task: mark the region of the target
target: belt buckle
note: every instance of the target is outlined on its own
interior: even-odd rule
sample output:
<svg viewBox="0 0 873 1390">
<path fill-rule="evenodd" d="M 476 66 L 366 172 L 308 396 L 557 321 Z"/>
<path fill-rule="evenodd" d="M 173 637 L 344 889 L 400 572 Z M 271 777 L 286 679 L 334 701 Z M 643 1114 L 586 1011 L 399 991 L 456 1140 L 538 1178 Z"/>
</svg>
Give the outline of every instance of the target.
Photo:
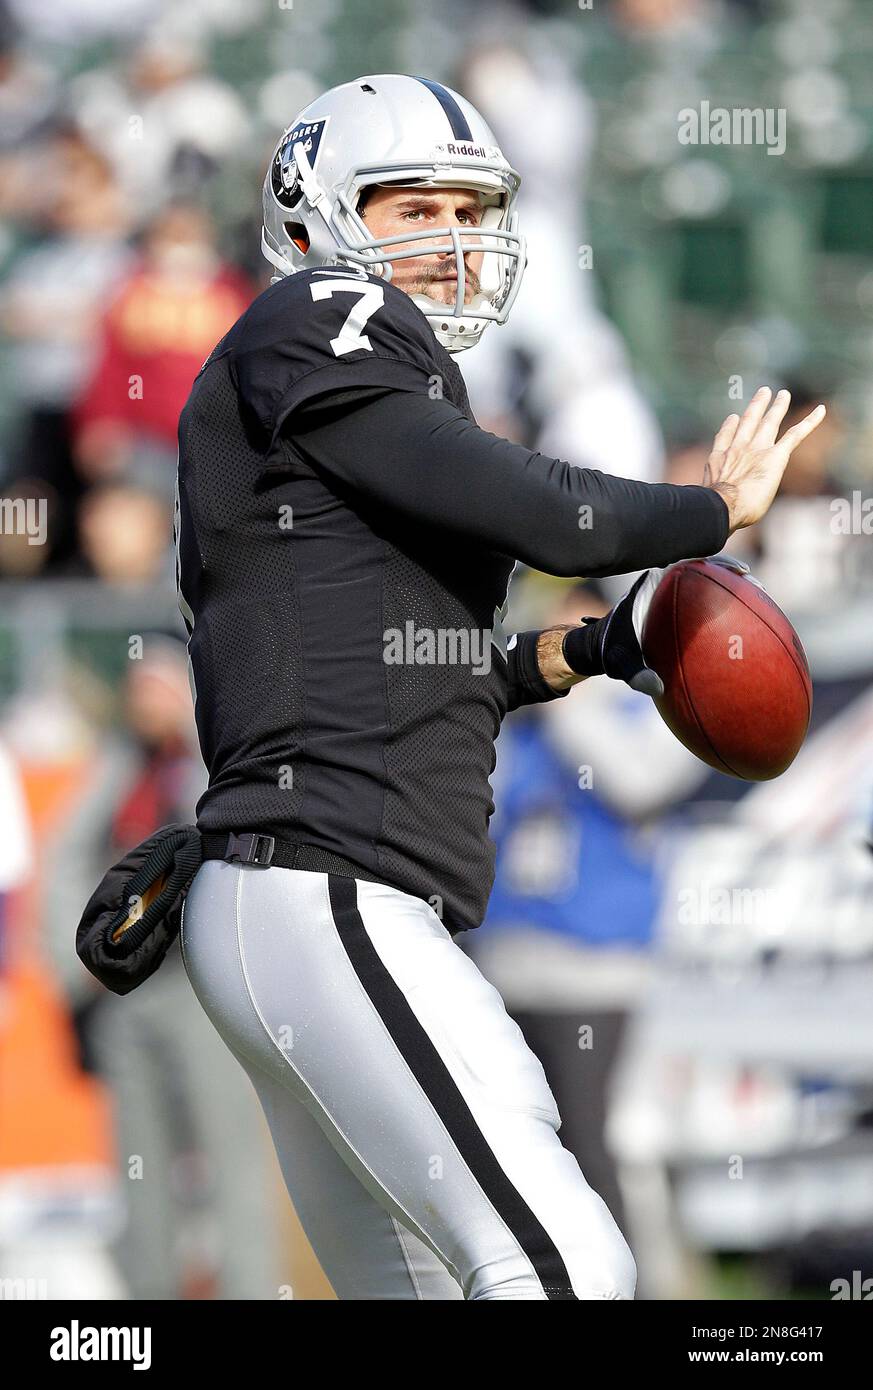
<svg viewBox="0 0 873 1390">
<path fill-rule="evenodd" d="M 224 857 L 228 860 L 238 860 L 243 863 L 261 867 L 270 867 L 275 846 L 275 838 L 268 835 L 253 833 L 239 835 L 229 832 L 227 847 Z"/>
</svg>

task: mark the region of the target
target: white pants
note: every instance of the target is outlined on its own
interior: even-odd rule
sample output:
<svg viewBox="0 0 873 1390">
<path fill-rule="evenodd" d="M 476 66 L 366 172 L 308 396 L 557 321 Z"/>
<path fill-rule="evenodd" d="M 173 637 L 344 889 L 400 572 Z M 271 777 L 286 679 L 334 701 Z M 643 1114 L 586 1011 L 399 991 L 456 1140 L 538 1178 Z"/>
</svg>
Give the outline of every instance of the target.
<svg viewBox="0 0 873 1390">
<path fill-rule="evenodd" d="M 269 1124 L 289 1194 L 325 1273 L 340 1299 L 632 1299 L 636 1272 L 633 1257 L 602 1199 L 588 1186 L 574 1158 L 557 1139 L 560 1119 L 543 1071 L 495 991 L 455 943 L 427 902 L 387 886 L 330 874 L 207 861 L 195 878 L 185 906 L 181 938 L 185 968 L 205 1011 L 254 1084 Z"/>
</svg>

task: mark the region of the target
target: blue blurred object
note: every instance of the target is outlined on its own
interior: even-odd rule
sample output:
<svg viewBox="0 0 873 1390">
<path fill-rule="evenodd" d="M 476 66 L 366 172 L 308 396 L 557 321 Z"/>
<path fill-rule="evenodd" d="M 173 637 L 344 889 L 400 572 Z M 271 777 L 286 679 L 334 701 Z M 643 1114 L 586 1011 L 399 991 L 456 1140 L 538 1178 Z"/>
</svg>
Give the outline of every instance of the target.
<svg viewBox="0 0 873 1390">
<path fill-rule="evenodd" d="M 498 747 L 499 811 L 491 827 L 497 846 L 496 880 L 482 931 L 528 927 L 562 933 L 590 946 L 644 948 L 652 938 L 660 892 L 652 856 L 643 843 L 639 832 L 607 807 L 592 787 L 580 787 L 577 771 L 562 761 L 548 742 L 541 720 L 535 717 L 516 717 L 502 731 Z"/>
</svg>

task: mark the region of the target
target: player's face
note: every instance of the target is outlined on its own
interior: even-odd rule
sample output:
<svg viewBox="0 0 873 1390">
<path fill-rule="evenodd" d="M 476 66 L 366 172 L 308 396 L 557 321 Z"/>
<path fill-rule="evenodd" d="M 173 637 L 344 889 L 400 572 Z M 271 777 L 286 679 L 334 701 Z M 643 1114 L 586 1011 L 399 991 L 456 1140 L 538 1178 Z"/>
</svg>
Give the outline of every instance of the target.
<svg viewBox="0 0 873 1390">
<path fill-rule="evenodd" d="M 481 221 L 482 211 L 477 193 L 468 189 L 420 189 L 408 188 L 373 188 L 361 215 L 374 239 L 402 234 L 406 230 L 419 232 L 448 226 L 474 233 Z M 408 294 L 424 294 L 441 303 L 453 304 L 457 290 L 457 269 L 451 241 L 445 236 L 434 239 L 438 246 L 446 245 L 446 250 L 430 255 L 392 261 L 392 283 Z M 483 252 L 464 253 L 465 285 L 464 300 L 468 303 L 479 290 Z M 390 246 L 389 251 L 415 248 L 416 241 Z M 467 239 L 477 240 L 474 234 Z"/>
</svg>

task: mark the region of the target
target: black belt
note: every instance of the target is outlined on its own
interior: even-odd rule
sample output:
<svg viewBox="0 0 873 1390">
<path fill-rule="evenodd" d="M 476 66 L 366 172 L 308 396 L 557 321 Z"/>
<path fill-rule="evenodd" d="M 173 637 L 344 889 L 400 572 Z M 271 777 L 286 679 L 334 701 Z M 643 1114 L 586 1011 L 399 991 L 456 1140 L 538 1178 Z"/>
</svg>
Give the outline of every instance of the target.
<svg viewBox="0 0 873 1390">
<path fill-rule="evenodd" d="M 385 880 L 345 857 L 313 845 L 295 843 L 278 837 L 254 832 L 223 832 L 201 832 L 202 860 L 218 859 L 261 867 L 277 867 L 343 875 L 374 882 L 384 882 Z"/>
</svg>

